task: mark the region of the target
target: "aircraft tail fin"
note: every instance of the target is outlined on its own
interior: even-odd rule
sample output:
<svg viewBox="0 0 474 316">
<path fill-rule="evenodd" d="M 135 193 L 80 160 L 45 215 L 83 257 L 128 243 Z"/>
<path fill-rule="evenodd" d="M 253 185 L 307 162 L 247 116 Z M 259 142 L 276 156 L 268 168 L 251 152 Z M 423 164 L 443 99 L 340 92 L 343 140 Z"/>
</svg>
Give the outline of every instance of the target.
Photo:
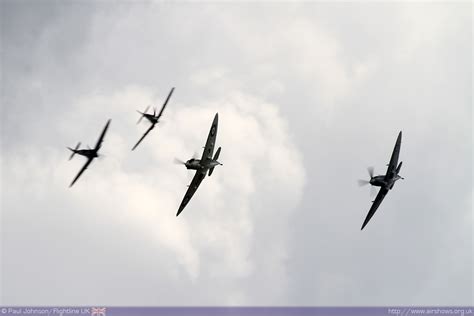
<svg viewBox="0 0 474 316">
<path fill-rule="evenodd" d="M 219 147 L 214 156 L 213 160 L 217 160 L 219 157 L 221 151 L 221 147 Z"/>
<path fill-rule="evenodd" d="M 69 159 L 70 161 L 73 158 L 81 144 L 81 142 L 79 142 L 75 148 L 76 149 L 73 149 L 69 147 L 67 147 L 71 152 L 72 150 L 72 153 Z"/>
<path fill-rule="evenodd" d="M 402 166 L 402 162 L 400 162 L 396 170 L 397 175 L 398 175 L 400 171 Z"/>
<path fill-rule="evenodd" d="M 213 160 L 216 161 L 217 161 L 217 160 L 219 157 L 221 151 L 221 147 L 219 147 L 214 156 Z M 214 167 L 213 167 L 209 169 L 209 171 L 208 175 L 211 176 L 212 172 L 213 174 Z"/>
<path fill-rule="evenodd" d="M 210 168 L 209 171 L 208 176 L 211 176 L 213 172 L 214 168 L 215 167 Z"/>
</svg>

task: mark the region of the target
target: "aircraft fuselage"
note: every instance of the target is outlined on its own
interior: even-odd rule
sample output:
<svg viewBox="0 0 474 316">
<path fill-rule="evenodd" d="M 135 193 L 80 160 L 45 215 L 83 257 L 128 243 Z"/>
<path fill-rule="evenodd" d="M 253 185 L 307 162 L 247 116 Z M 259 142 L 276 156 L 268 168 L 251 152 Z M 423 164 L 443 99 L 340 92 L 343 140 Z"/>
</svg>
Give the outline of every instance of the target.
<svg viewBox="0 0 474 316">
<path fill-rule="evenodd" d="M 192 158 L 193 159 L 189 159 L 185 164 L 186 168 L 192 170 L 197 170 L 201 168 L 200 159 L 196 159 Z"/>
<path fill-rule="evenodd" d="M 152 114 L 144 114 L 144 115 L 150 122 L 150 123 L 154 124 L 158 123 L 158 117 L 157 117 Z"/>
<path fill-rule="evenodd" d="M 385 176 L 381 175 L 377 176 L 376 176 L 370 179 L 370 184 L 374 186 L 378 186 L 381 187 L 387 185 L 386 181 L 385 180 Z"/>
<path fill-rule="evenodd" d="M 370 183 L 370 184 L 374 186 L 385 187 L 392 190 L 393 186 L 397 180 L 401 179 L 403 178 L 398 175 L 398 174 L 393 177 L 388 179 L 387 180 L 385 176 L 381 175 L 371 178 Z"/>
<path fill-rule="evenodd" d="M 185 163 L 186 168 L 189 169 L 194 170 L 205 169 L 209 169 L 221 164 L 216 160 L 212 160 L 210 159 L 203 161 L 199 159 L 196 159 L 192 158 Z"/>
<path fill-rule="evenodd" d="M 81 149 L 79 150 L 78 150 L 73 151 L 77 154 L 90 158 L 97 158 L 98 156 L 97 151 L 92 149 Z"/>
</svg>

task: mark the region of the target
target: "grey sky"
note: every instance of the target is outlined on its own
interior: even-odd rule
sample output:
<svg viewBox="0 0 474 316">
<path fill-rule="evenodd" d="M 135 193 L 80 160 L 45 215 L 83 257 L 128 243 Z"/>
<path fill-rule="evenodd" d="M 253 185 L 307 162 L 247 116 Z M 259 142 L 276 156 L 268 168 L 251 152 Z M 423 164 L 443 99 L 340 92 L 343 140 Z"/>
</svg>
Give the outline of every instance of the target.
<svg viewBox="0 0 474 316">
<path fill-rule="evenodd" d="M 472 164 L 472 4 L 352 3 L 233 3 L 219 4 L 193 3 L 1 1 L 1 287 L 0 304 L 47 305 L 409 305 L 473 305 Z M 220 160 L 225 164 L 207 178 L 179 219 L 174 216 L 193 174 L 172 163 L 174 157 L 185 159 L 202 149 L 215 111 L 220 117 L 217 145 L 223 147 Z M 401 174 L 407 179 L 396 184 L 364 231 L 359 231 L 370 205 L 369 189 L 357 187 L 357 179 L 367 177 L 366 166 L 383 173 L 399 130 L 404 131 L 400 158 L 404 163 Z M 94 144 L 108 117 L 113 119 L 102 149 L 105 157 L 95 162 L 71 190 L 67 186 L 85 161 L 79 157 L 69 162 L 66 146 Z M 145 123 L 136 126 L 136 109 L 143 110 L 149 103 L 159 107 L 173 85 L 177 88 L 164 114 L 164 123 L 154 130 L 134 153 L 129 150 L 146 129 Z"/>
</svg>

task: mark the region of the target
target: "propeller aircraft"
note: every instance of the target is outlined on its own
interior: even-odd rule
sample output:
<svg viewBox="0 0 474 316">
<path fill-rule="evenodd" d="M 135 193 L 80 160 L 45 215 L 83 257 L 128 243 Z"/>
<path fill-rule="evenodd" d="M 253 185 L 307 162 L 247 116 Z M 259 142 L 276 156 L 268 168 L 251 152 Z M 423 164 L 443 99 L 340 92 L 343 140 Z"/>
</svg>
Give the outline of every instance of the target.
<svg viewBox="0 0 474 316">
<path fill-rule="evenodd" d="M 148 114 L 147 112 L 150 106 L 147 106 L 147 107 L 144 112 L 136 111 L 141 114 L 140 118 L 137 122 L 138 125 L 144 117 L 151 123 L 151 125 L 148 129 L 134 146 L 132 149 L 132 152 L 148 134 L 151 130 L 153 130 L 155 126 L 159 121 L 170 98 L 174 90 L 174 86 L 170 92 L 163 105 L 159 113 L 157 115 L 156 112 L 156 108 L 153 109 L 153 114 Z"/>
<path fill-rule="evenodd" d="M 70 160 L 77 154 L 84 156 L 88 159 L 85 164 L 79 172 L 72 182 L 69 187 L 72 187 L 82 174 L 88 167 L 95 158 L 99 157 L 98 151 L 101 147 L 104 137 L 111 121 L 109 118 L 94 148 L 90 148 L 86 149 L 79 149 L 81 143 L 79 142 L 75 148 L 67 147 L 72 153 L 69 159 Z"/>
<path fill-rule="evenodd" d="M 386 174 L 382 175 L 374 176 L 374 170 L 371 166 L 368 169 L 370 180 L 359 180 L 359 185 L 363 185 L 370 184 L 373 186 L 377 186 L 381 187 L 367 215 L 361 228 L 363 230 L 377 210 L 383 200 L 385 196 L 393 187 L 396 181 L 404 178 L 399 175 L 400 170 L 402 166 L 402 162 L 398 163 L 399 154 L 401 145 L 402 132 L 400 131 L 390 160 Z"/>
<path fill-rule="evenodd" d="M 201 159 L 192 158 L 185 162 L 177 160 L 175 161 L 184 165 L 190 170 L 196 170 L 195 176 L 194 176 L 184 197 L 176 215 L 177 216 L 181 213 L 188 203 L 198 188 L 202 181 L 205 177 L 207 172 L 210 177 L 213 172 L 215 167 L 222 164 L 217 160 L 219 157 L 221 151 L 221 147 L 218 148 L 214 156 L 213 157 L 214 146 L 215 144 L 218 126 L 218 113 L 216 113 L 207 139 Z"/>
</svg>

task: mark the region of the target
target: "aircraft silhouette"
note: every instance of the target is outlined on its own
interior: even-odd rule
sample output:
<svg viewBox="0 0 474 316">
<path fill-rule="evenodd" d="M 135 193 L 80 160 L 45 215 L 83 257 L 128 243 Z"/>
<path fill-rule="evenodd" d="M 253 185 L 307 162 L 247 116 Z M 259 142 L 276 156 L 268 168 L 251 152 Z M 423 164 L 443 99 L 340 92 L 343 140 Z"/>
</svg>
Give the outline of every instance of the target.
<svg viewBox="0 0 474 316">
<path fill-rule="evenodd" d="M 132 149 L 132 152 L 148 134 L 155 126 L 159 121 L 160 117 L 161 117 L 168 102 L 174 90 L 174 86 L 170 92 L 163 105 L 159 113 L 157 115 L 155 107 L 153 110 L 153 114 L 149 114 L 145 113 L 148 111 L 149 107 L 148 105 L 144 112 L 136 111 L 141 114 L 141 115 L 137 123 L 138 124 L 140 123 L 143 118 L 143 117 L 147 118 L 151 125 L 148 129 L 134 146 Z"/>
<path fill-rule="evenodd" d="M 401 145 L 402 132 L 400 131 L 389 163 L 387 171 L 385 175 L 373 176 L 374 171 L 373 168 L 368 167 L 368 171 L 370 176 L 370 181 L 364 180 L 359 180 L 360 185 L 370 184 L 373 186 L 377 186 L 381 187 L 367 215 L 361 228 L 362 231 L 366 226 L 380 205 L 388 191 L 392 189 L 396 181 L 404 178 L 399 175 L 400 170 L 402 166 L 402 162 L 398 163 L 399 154 Z"/>
<path fill-rule="evenodd" d="M 201 159 L 192 158 L 185 162 L 176 159 L 175 162 L 185 165 L 187 169 L 196 170 L 195 176 L 194 176 L 190 185 L 184 197 L 176 215 L 177 216 L 181 213 L 188 203 L 196 191 L 203 179 L 204 179 L 208 170 L 209 177 L 213 172 L 214 168 L 218 165 L 223 165 L 217 161 L 219 157 L 221 151 L 221 147 L 218 148 L 213 158 L 212 157 L 217 134 L 218 124 L 218 113 L 216 113 L 207 139 Z"/>
<path fill-rule="evenodd" d="M 72 182 L 69 187 L 73 187 L 72 186 L 79 178 L 82 174 L 88 167 L 95 158 L 99 157 L 99 156 L 98 152 L 101 147 L 103 140 L 108 128 L 111 121 L 109 118 L 94 148 L 92 150 L 88 145 L 88 149 L 79 149 L 79 148 L 81 144 L 80 141 L 74 149 L 67 147 L 68 149 L 72 151 L 72 153 L 69 159 L 70 160 L 74 157 L 75 153 L 86 157 L 87 159 L 86 163 L 85 164 L 79 172 Z"/>
</svg>

